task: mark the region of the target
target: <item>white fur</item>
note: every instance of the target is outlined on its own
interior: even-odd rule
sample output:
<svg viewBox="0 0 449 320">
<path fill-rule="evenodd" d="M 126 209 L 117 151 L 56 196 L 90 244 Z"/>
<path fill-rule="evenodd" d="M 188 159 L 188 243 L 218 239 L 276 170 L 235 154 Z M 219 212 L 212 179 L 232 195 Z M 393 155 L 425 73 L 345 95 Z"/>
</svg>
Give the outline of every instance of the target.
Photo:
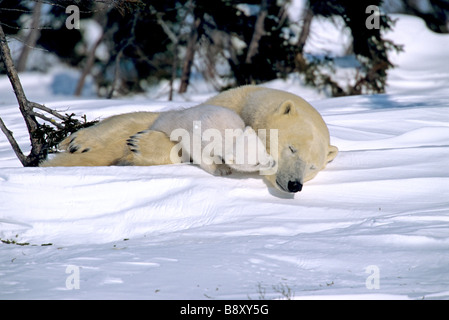
<svg viewBox="0 0 449 320">
<path fill-rule="evenodd" d="M 246 127 L 240 116 L 234 111 L 227 108 L 211 105 L 202 105 L 191 108 L 161 113 L 149 129 L 165 133 L 173 141 L 180 141 L 172 150 L 172 157 L 178 157 L 179 148 L 183 150 L 183 162 L 192 160 L 207 172 L 217 175 L 223 175 L 231 173 L 230 168 L 245 172 L 252 172 L 261 170 L 274 164 L 273 158 L 267 154 L 264 144 L 251 127 Z M 173 158 L 171 162 L 180 162 Z"/>
</svg>

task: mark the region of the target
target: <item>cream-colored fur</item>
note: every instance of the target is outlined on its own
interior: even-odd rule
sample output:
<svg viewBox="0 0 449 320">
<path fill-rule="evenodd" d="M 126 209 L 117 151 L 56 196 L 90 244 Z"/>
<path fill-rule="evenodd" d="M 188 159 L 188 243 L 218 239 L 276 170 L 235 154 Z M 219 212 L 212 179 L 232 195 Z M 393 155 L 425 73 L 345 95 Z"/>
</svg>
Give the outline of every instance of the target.
<svg viewBox="0 0 449 320">
<path fill-rule="evenodd" d="M 154 148 L 154 144 L 148 145 L 145 141 L 145 134 L 142 138 L 140 148 L 144 153 L 135 154 L 127 144 L 127 140 L 135 134 L 141 131 L 147 130 L 157 117 L 159 113 L 145 112 L 137 112 L 113 116 L 108 118 L 93 126 L 78 131 L 63 140 L 59 147 L 63 152 L 58 154 L 51 159 L 43 162 L 40 167 L 67 166 L 107 166 L 127 161 L 131 164 L 136 165 L 144 165 L 169 164 L 169 153 L 166 158 L 162 143 L 166 143 L 168 148 L 172 147 L 174 143 L 166 139 L 165 135 L 159 132 L 148 133 L 154 135 L 154 138 L 160 141 L 161 148 Z"/>
<path fill-rule="evenodd" d="M 235 111 L 241 116 L 245 123 L 256 130 L 266 129 L 268 135 L 271 129 L 278 129 L 278 145 L 275 149 L 268 144 L 271 137 L 267 137 L 267 149 L 272 155 L 277 154 L 278 159 L 277 172 L 272 175 L 265 176 L 272 185 L 281 190 L 288 192 L 296 192 L 300 191 L 304 182 L 310 180 L 331 161 L 336 157 L 338 150 L 335 146 L 330 145 L 329 131 L 321 116 L 313 107 L 300 97 L 284 91 L 254 86 L 243 86 L 219 94 L 204 103 L 229 108 Z M 94 126 L 76 132 L 63 141 L 61 148 L 67 151 L 58 155 L 52 159 L 43 163 L 42 166 L 71 166 L 129 164 L 134 165 L 151 165 L 172 163 L 170 159 L 170 152 L 175 144 L 163 133 L 151 130 L 147 130 L 157 117 L 158 113 L 141 112 L 115 116 L 107 119 Z M 132 136 L 137 136 L 134 140 L 133 146 L 127 145 L 127 141 Z"/>
</svg>

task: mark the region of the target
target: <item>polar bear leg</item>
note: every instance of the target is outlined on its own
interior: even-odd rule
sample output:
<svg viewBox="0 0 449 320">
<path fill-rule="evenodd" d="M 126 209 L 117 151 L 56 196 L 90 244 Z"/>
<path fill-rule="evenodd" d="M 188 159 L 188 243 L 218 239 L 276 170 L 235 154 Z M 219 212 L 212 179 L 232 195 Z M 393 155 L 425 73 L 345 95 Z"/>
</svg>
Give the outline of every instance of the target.
<svg viewBox="0 0 449 320">
<path fill-rule="evenodd" d="M 132 113 L 113 116 L 104 120 L 93 126 L 75 132 L 60 143 L 60 149 L 65 151 L 40 164 L 41 167 L 62 166 L 107 166 L 116 164 L 126 156 L 130 152 L 126 143 L 129 138 L 139 132 L 147 129 L 157 117 L 159 113 L 145 112 Z M 155 156 L 150 155 L 146 162 L 157 165 L 160 157 L 165 152 L 154 147 Z M 164 136 L 159 136 L 158 138 L 148 139 L 155 146 L 161 143 L 161 150 L 165 146 L 164 142 L 168 139 Z M 162 160 L 160 165 L 166 163 Z"/>
</svg>

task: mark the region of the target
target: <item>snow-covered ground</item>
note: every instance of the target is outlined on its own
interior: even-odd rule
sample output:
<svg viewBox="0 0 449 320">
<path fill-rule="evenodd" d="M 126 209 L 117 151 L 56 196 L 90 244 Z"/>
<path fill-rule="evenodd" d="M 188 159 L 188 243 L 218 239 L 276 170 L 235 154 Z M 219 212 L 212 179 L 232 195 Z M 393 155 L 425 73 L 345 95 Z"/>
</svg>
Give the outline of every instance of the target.
<svg viewBox="0 0 449 320">
<path fill-rule="evenodd" d="M 399 16 L 399 20 L 393 33 L 388 36 L 405 46 L 405 52 L 393 57 L 398 67 L 391 72 L 387 94 L 326 99 L 304 87 L 293 77 L 287 81 L 272 81 L 268 86 L 290 91 L 305 97 L 320 111 L 330 128 L 332 143 L 340 148 L 340 155 L 313 180 L 305 184 L 303 191 L 293 196 L 280 194 L 265 183 L 260 176 L 235 174 L 228 177 L 214 177 L 191 165 L 140 167 L 56 168 L 22 168 L 4 136 L 0 134 L 0 239 L 0 299 L 264 299 L 283 298 L 312 299 L 316 298 L 389 299 L 449 299 L 449 36 L 432 34 L 418 18 Z M 182 99 L 169 103 L 152 97 L 123 100 L 76 99 L 59 90 L 72 75 L 63 70 L 47 75 L 26 74 L 22 76 L 23 85 L 30 99 L 64 111 L 85 114 L 91 119 L 138 110 L 158 110 L 191 105 L 215 94 L 204 86 L 192 87 L 188 102 Z M 0 115 L 25 150 L 28 144 L 27 132 L 21 119 L 8 81 L 3 76 L 0 80 Z"/>
</svg>

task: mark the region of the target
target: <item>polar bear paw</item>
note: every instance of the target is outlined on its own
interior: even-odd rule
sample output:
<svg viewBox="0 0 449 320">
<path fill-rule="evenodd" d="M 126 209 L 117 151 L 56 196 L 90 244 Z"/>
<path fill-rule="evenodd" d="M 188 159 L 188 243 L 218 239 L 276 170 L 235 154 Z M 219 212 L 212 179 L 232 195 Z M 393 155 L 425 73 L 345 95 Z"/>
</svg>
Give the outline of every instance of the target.
<svg viewBox="0 0 449 320">
<path fill-rule="evenodd" d="M 88 134 L 82 134 L 85 133 L 81 130 L 79 131 L 74 133 L 69 137 L 65 140 L 63 142 L 60 146 L 60 148 L 67 151 L 71 153 L 85 153 L 89 151 L 93 148 L 95 143 L 92 141 L 92 137 Z"/>
<path fill-rule="evenodd" d="M 232 170 L 230 167 L 224 164 L 220 164 L 216 166 L 218 167 L 217 168 L 216 172 L 218 172 L 220 176 L 226 176 L 232 174 L 233 171 Z"/>
<path fill-rule="evenodd" d="M 126 141 L 126 147 L 127 145 L 125 156 L 115 162 L 114 165 L 122 166 L 141 165 L 146 165 L 138 162 L 142 162 L 142 155 L 139 142 L 140 138 L 141 138 L 151 130 L 144 130 L 137 133 L 129 137 Z"/>
<path fill-rule="evenodd" d="M 150 132 L 150 130 L 144 130 L 139 132 L 129 137 L 130 138 L 126 140 L 126 143 L 130 151 L 134 153 L 140 153 L 139 141 L 141 137 Z"/>
<path fill-rule="evenodd" d="M 232 174 L 232 169 L 228 166 L 226 164 L 222 164 L 214 165 L 216 164 L 210 165 L 208 165 L 200 164 L 200 167 L 213 175 L 218 176 L 226 176 Z"/>
<path fill-rule="evenodd" d="M 168 139 L 164 133 L 148 129 L 136 133 L 129 137 L 126 141 L 124 156 L 117 160 L 114 164 L 119 165 L 147 166 L 165 164 L 170 164 L 175 163 L 170 160 L 170 152 L 174 145 L 174 143 Z"/>
</svg>

